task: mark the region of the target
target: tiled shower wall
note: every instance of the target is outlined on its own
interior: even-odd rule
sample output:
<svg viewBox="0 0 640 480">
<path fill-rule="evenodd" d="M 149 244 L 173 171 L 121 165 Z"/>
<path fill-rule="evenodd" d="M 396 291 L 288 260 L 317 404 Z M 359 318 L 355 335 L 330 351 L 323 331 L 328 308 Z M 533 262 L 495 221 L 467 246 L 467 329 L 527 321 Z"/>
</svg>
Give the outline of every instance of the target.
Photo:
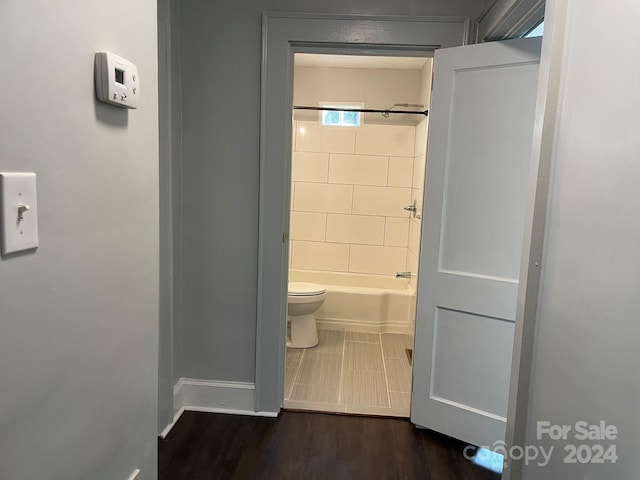
<svg viewBox="0 0 640 480">
<path fill-rule="evenodd" d="M 409 223 L 409 234 L 407 264 L 407 270 L 413 273 L 409 283 L 411 288 L 415 291 L 417 290 L 417 277 L 421 235 L 421 227 L 423 208 L 424 181 L 426 165 L 426 153 L 428 120 L 424 119 L 415 127 L 416 131 L 414 166 L 414 171 L 411 198 L 417 200 L 418 208 L 418 215 L 415 217 L 411 216 Z"/>
<path fill-rule="evenodd" d="M 426 159 L 428 128 L 428 118 L 424 118 L 416 127 L 414 154 L 414 168 L 412 190 L 412 200 L 416 198 L 418 205 L 418 215 L 410 219 L 407 265 L 407 270 L 414 273 L 409 283 L 410 287 L 417 292 L 417 281 L 418 263 L 420 248 L 423 208 L 423 201 L 426 167 Z M 430 59 L 421 70 L 420 81 L 420 103 L 430 108 L 432 71 L 432 62 Z"/>
<path fill-rule="evenodd" d="M 290 258 L 291 268 L 300 269 L 390 275 L 407 268 L 409 251 L 415 230 L 404 207 L 412 203 L 415 186 L 423 181 L 415 177 L 416 127 L 403 125 L 366 124 L 359 128 L 319 126 L 315 121 L 295 121 L 294 126 L 294 140 L 292 160 L 292 190 L 290 230 L 291 245 Z"/>
<path fill-rule="evenodd" d="M 392 275 L 399 271 L 410 271 L 414 273 L 409 283 L 416 290 L 421 219 L 412 217 L 402 209 L 416 199 L 421 215 L 426 161 L 427 119 L 420 121 L 417 126 L 405 124 L 418 119 L 411 116 L 394 116 L 385 121 L 370 113 L 363 127 L 356 129 L 319 126 L 317 120 L 302 115 L 294 122 L 291 215 L 291 264 L 292 268 Z M 364 101 L 366 107 L 379 108 L 398 101 L 417 102 L 428 108 L 430 103 L 432 62 L 429 58 L 420 72 L 404 70 L 324 68 L 296 67 L 294 95 L 296 104 L 317 105 L 320 100 Z"/>
</svg>

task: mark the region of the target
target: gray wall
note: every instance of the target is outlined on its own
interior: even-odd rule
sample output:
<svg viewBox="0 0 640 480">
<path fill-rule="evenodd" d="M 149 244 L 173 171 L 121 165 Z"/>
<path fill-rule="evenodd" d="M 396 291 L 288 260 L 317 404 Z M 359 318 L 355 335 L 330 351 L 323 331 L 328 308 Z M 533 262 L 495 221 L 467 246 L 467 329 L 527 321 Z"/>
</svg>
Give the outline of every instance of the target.
<svg viewBox="0 0 640 480">
<path fill-rule="evenodd" d="M 640 67 L 636 59 L 640 54 L 639 9 L 633 2 L 615 2 L 604 5 L 598 0 L 550 0 L 548 4 L 548 13 L 558 4 L 566 19 L 560 15 L 545 33 L 543 56 L 563 56 L 562 66 L 551 73 L 558 77 L 560 94 L 553 146 L 550 197 L 538 312 L 538 322 L 527 444 L 556 448 L 549 466 L 542 468 L 533 465 L 524 471 L 528 480 L 606 478 L 624 480 L 636 479 L 640 470 L 640 396 L 638 340 L 640 336 L 638 297 L 640 290 L 640 223 L 637 218 L 640 201 L 640 139 L 637 135 L 640 73 Z M 571 430 L 567 442 L 536 439 L 536 424 L 539 420 L 572 427 L 578 420 L 596 424 L 603 421 L 618 428 L 617 440 L 587 441 L 575 440 Z M 566 443 L 577 445 L 598 443 L 606 447 L 616 443 L 619 458 L 616 464 L 564 464 Z"/>
<path fill-rule="evenodd" d="M 0 171 L 29 170 L 37 172 L 40 248 L 35 252 L 0 259 L 0 470 L 0 479 L 126 480 L 136 467 L 143 469 L 138 479 L 156 479 L 156 423 L 158 319 L 158 145 L 156 11 L 155 0 L 108 2 L 80 0 L 61 2 L 38 1 L 5 1 L 0 4 L 0 91 Z M 110 50 L 134 61 L 139 67 L 142 87 L 140 109 L 129 112 L 95 102 L 93 67 L 95 50 Z"/>
<path fill-rule="evenodd" d="M 211 1 L 200 0 L 181 3 L 181 38 L 183 211 L 182 224 L 182 306 L 180 314 L 181 342 L 179 377 L 254 382 L 256 314 L 258 227 L 259 143 L 261 32 L 261 15 L 263 11 L 274 11 L 476 17 L 484 6 L 482 0 L 402 0 L 393 2 L 365 0 L 350 1 L 330 0 L 320 3 L 309 0 L 249 0 L 241 2 L 231 0 Z"/>
</svg>

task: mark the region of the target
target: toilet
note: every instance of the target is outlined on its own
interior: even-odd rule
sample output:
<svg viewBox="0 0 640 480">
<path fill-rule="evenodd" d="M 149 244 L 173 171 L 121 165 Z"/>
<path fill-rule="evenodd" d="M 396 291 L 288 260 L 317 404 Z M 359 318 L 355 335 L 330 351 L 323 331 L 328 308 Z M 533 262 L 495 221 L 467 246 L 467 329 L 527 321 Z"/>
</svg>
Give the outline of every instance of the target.
<svg viewBox="0 0 640 480">
<path fill-rule="evenodd" d="M 286 345 L 291 348 L 309 348 L 318 345 L 318 337 L 314 314 L 319 309 L 326 297 L 326 289 L 322 286 L 317 284 L 304 282 L 290 282 L 288 285 L 288 317 L 291 327 L 290 340 Z"/>
</svg>

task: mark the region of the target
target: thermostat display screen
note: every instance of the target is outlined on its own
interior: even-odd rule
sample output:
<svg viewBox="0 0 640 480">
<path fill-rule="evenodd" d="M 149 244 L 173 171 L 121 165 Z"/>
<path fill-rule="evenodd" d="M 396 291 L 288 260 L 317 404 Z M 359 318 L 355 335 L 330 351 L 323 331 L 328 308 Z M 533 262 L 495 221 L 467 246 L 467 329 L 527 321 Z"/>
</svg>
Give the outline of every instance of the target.
<svg viewBox="0 0 640 480">
<path fill-rule="evenodd" d="M 115 70 L 115 81 L 120 84 L 124 85 L 124 71 L 117 68 Z"/>
</svg>

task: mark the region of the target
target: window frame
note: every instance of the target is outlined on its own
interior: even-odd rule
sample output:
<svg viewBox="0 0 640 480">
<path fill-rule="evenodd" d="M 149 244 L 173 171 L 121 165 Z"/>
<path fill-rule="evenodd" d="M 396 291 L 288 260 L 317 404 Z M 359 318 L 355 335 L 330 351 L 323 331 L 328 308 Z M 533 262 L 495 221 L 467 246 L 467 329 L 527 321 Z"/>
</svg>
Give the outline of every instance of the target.
<svg viewBox="0 0 640 480">
<path fill-rule="evenodd" d="M 342 122 L 343 118 L 345 112 L 338 112 L 340 116 L 340 123 L 336 124 L 328 124 L 324 123 L 324 115 L 327 110 L 320 110 L 318 120 L 319 126 L 327 128 L 347 128 L 356 129 L 361 128 L 364 124 L 364 116 L 362 112 L 358 112 L 358 124 L 356 125 Z M 355 110 L 362 109 L 366 106 L 364 102 L 350 102 L 328 101 L 322 101 L 318 103 L 320 108 L 340 108 L 349 109 L 353 108 Z"/>
</svg>

